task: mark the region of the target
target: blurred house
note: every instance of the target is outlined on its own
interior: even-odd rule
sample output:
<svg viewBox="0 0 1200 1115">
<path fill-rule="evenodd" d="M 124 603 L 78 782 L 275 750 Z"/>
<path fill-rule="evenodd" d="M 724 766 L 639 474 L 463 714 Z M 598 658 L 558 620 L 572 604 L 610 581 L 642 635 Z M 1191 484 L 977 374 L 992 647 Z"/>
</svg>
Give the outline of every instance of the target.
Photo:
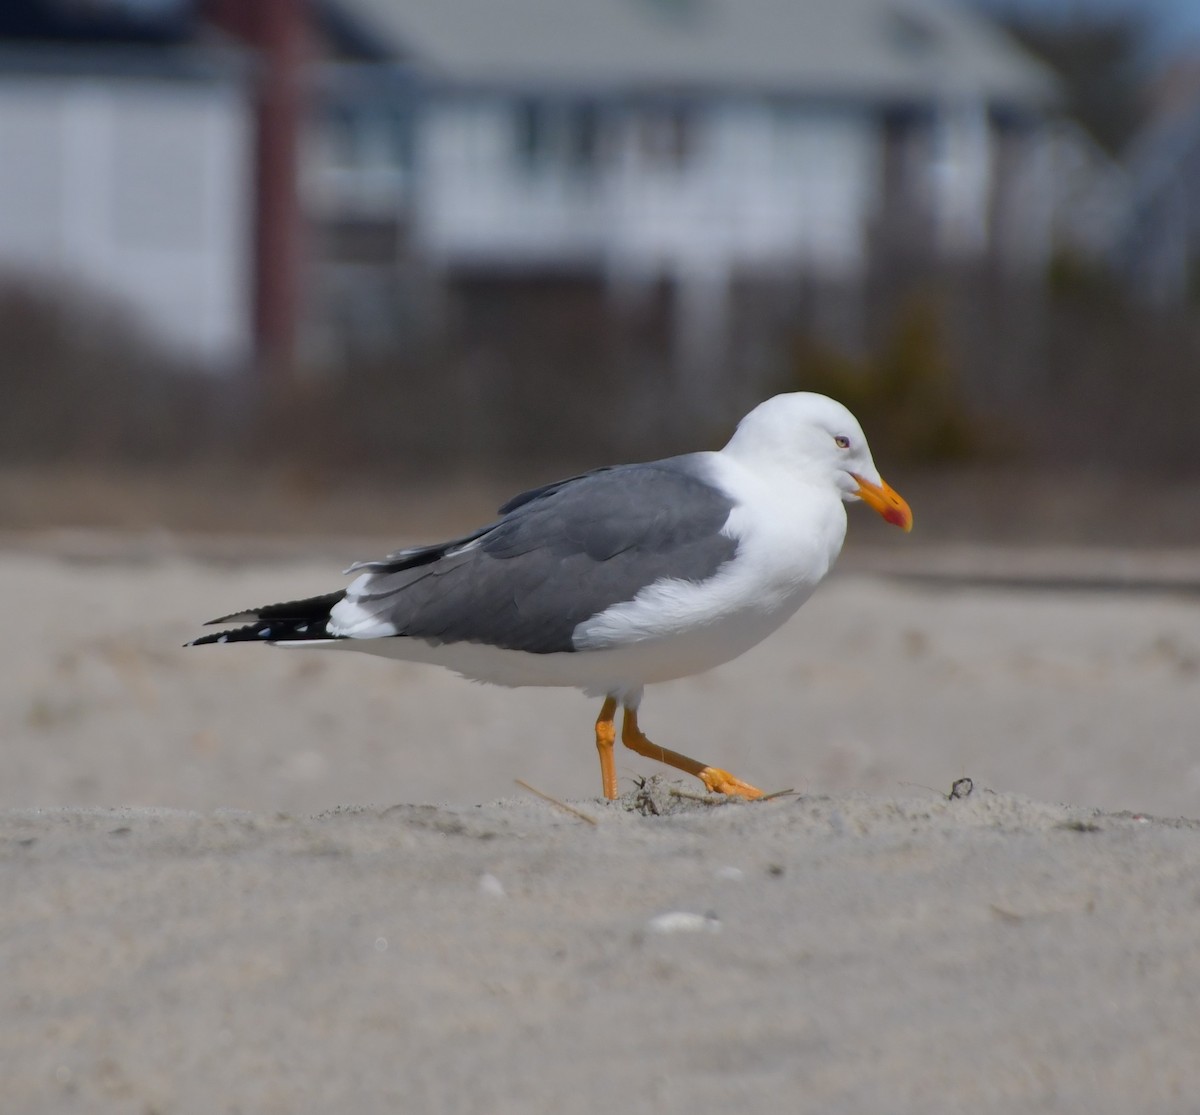
<svg viewBox="0 0 1200 1115">
<path fill-rule="evenodd" d="M 1064 256 L 1104 270 L 1110 267 L 1117 239 L 1130 203 L 1131 183 L 1125 166 L 1101 147 L 1079 123 L 1069 119 L 1055 121 L 1048 132 L 1051 172 L 1048 192 L 1053 221 L 1051 247 Z"/>
<path fill-rule="evenodd" d="M 288 365 L 301 320 L 309 361 L 318 363 L 348 333 L 384 349 L 437 323 L 441 296 L 461 280 L 510 283 L 525 278 L 566 277 L 594 285 L 618 307 L 667 287 L 683 364 L 719 361 L 735 284 L 815 282 L 859 287 L 879 265 L 986 260 L 1016 274 L 1040 271 L 1053 239 L 1053 81 L 1043 69 L 970 9 L 945 0 L 89 0 L 7 0 L 0 16 L 0 267 L 90 285 L 134 306 L 153 332 L 207 367 L 235 368 L 254 352 Z"/>
<path fill-rule="evenodd" d="M 346 298 L 345 317 L 370 304 L 370 271 L 414 259 L 441 276 L 553 274 L 594 277 L 619 293 L 664 280 L 674 286 L 691 354 L 711 353 L 731 282 L 748 276 L 861 283 L 875 261 L 991 259 L 1007 270 L 1039 271 L 1051 250 L 1054 82 L 1038 64 L 964 6 L 933 0 L 330 0 L 320 5 L 328 53 L 320 72 L 319 112 L 304 165 L 304 198 L 331 251 L 328 293 Z"/>
<path fill-rule="evenodd" d="M 1129 178 L 1129 196 L 1115 251 L 1118 265 L 1131 287 L 1147 303 L 1161 307 L 1178 307 L 1194 301 L 1200 290 L 1200 58 L 1185 55 L 1162 78 L 1147 123 L 1133 141 L 1126 158 L 1126 172 Z"/>
<path fill-rule="evenodd" d="M 193 365 L 224 369 L 244 364 L 253 344 L 249 303 L 253 109 L 244 57 L 227 46 L 194 43 L 191 5 L 173 2 L 145 3 L 6 0 L 0 13 L 0 270 L 10 279 L 57 286 L 131 309 L 148 335 Z"/>
</svg>

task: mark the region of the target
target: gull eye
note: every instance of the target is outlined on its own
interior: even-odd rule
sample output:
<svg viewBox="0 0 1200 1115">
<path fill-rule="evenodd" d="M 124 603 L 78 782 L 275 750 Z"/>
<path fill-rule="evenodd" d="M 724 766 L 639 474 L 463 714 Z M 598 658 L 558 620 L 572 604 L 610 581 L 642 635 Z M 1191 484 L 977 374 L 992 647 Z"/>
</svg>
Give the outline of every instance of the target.
<svg viewBox="0 0 1200 1115">
<path fill-rule="evenodd" d="M 834 439 L 837 446 L 842 449 L 847 449 L 850 445 L 850 439 L 844 435 L 837 435 Z"/>
</svg>

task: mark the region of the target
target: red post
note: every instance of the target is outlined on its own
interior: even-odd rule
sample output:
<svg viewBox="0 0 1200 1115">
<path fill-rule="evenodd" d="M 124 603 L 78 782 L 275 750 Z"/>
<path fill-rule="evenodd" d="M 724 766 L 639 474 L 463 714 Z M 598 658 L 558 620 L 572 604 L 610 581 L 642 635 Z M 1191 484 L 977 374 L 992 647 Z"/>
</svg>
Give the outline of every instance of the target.
<svg viewBox="0 0 1200 1115">
<path fill-rule="evenodd" d="M 257 111 L 254 222 L 254 321 L 257 363 L 266 396 L 281 402 L 292 394 L 299 310 L 303 222 L 298 193 L 299 143 L 305 105 L 305 69 L 310 53 L 307 0 L 210 0 L 209 13 L 214 21 L 256 50 Z"/>
</svg>

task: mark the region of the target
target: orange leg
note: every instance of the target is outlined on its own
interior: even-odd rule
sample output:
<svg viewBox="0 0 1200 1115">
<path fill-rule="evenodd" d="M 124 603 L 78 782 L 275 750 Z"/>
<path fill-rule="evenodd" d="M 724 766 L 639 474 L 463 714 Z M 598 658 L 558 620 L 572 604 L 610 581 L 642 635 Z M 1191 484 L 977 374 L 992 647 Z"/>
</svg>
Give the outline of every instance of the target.
<svg viewBox="0 0 1200 1115">
<path fill-rule="evenodd" d="M 642 756 L 661 762 L 699 778 L 710 792 L 741 796 L 752 799 L 763 797 L 762 791 L 736 778 L 724 770 L 714 768 L 678 753 L 661 747 L 651 742 L 638 727 L 636 710 L 626 708 L 622 726 L 622 741 L 624 745 Z"/>
<path fill-rule="evenodd" d="M 615 698 L 609 696 L 605 700 L 595 726 L 596 745 L 600 760 L 604 798 L 611 800 L 617 797 L 617 779 L 613 754 L 615 739 L 614 721 L 617 705 Z"/>
</svg>

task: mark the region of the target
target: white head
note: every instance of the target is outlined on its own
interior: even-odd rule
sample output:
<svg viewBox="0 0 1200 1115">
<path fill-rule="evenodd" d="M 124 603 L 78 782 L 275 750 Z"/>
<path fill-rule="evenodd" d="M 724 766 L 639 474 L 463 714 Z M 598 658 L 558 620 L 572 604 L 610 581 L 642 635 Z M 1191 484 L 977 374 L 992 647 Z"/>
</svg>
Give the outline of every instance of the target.
<svg viewBox="0 0 1200 1115">
<path fill-rule="evenodd" d="M 862 499 L 888 521 L 910 531 L 913 518 L 906 502 L 882 480 L 859 422 L 846 407 L 832 399 L 816 393 L 800 392 L 778 395 L 762 403 L 743 418 L 723 452 L 750 465 L 760 464 L 794 473 L 807 482 L 831 485 L 846 502 Z"/>
</svg>

